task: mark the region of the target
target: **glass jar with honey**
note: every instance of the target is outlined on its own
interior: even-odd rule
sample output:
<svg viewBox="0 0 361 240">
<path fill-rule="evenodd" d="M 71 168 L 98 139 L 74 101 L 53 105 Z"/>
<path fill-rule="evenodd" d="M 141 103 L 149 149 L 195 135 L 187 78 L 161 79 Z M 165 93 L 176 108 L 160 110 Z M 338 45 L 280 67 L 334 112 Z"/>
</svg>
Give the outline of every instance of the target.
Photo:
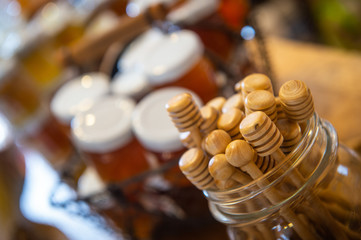
<svg viewBox="0 0 361 240">
<path fill-rule="evenodd" d="M 86 111 L 79 112 L 73 120 L 71 128 L 73 141 L 81 153 L 87 163 L 93 166 L 103 181 L 107 183 L 113 183 L 125 180 L 135 176 L 149 169 L 149 165 L 145 157 L 144 149 L 134 136 L 131 127 L 131 117 L 135 106 L 135 102 L 129 98 L 118 96 L 105 96 L 99 99 Z"/>
<path fill-rule="evenodd" d="M 145 72 L 152 86 L 158 88 L 173 86 L 183 87 L 193 91 L 205 102 L 215 97 L 218 93 L 218 87 L 215 80 L 215 72 L 213 66 L 204 56 L 204 47 L 198 36 L 194 32 L 187 30 L 181 30 L 168 35 L 156 44 L 147 54 L 144 64 Z"/>
</svg>

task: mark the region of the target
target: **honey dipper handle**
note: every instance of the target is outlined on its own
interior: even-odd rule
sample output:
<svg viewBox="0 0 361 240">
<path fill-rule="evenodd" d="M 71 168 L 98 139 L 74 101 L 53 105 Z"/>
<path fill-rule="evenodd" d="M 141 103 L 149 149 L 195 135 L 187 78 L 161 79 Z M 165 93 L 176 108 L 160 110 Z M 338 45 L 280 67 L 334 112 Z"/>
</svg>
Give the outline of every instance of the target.
<svg viewBox="0 0 361 240">
<path fill-rule="evenodd" d="M 237 170 L 232 176 L 233 179 L 238 182 L 242 184 L 243 185 L 245 185 L 252 181 L 252 179 L 246 174 Z"/>
<path fill-rule="evenodd" d="M 285 219 L 289 222 L 292 223 L 295 230 L 301 239 L 306 240 L 314 240 L 318 239 L 315 235 L 311 233 L 310 228 L 307 227 L 297 216 L 294 212 L 290 210 L 291 209 L 287 207 L 281 209 L 280 212 Z"/>
<path fill-rule="evenodd" d="M 344 231 L 338 226 L 336 222 L 332 216 L 321 202 L 321 201 L 315 194 L 311 194 L 310 196 L 312 200 L 313 208 L 317 209 L 323 221 L 323 224 L 325 224 L 329 230 L 333 235 L 337 237 L 337 239 L 347 239 L 347 237 Z M 291 172 L 291 180 L 294 185 L 299 188 L 300 188 L 304 185 L 306 181 L 305 179 L 297 169 L 296 169 Z M 278 164 L 281 161 L 286 157 L 284 153 L 279 149 L 278 149 L 271 155 L 276 159 Z M 287 163 L 286 165 L 285 164 L 286 168 L 288 167 Z"/>
<path fill-rule="evenodd" d="M 291 223 L 292 223 L 295 230 L 300 237 L 301 239 L 306 240 L 316 240 L 317 238 L 310 231 L 310 229 L 305 226 L 303 222 L 299 219 L 295 213 L 288 208 L 283 208 L 282 210 L 281 208 L 281 213 L 284 218 Z M 263 174 L 257 167 L 254 163 L 251 163 L 247 165 L 242 167 L 242 171 L 243 170 L 249 173 L 253 179 L 256 179 L 263 175 Z M 276 204 L 280 202 L 280 197 L 273 187 L 268 189 L 264 193 L 267 198 L 271 203 Z M 263 188 L 269 185 L 269 183 L 266 179 L 262 181 L 257 181 L 257 185 L 261 188 Z"/>
<path fill-rule="evenodd" d="M 192 127 L 194 128 L 189 130 L 189 131 L 192 138 L 194 142 L 198 148 L 202 148 L 202 141 L 203 139 L 200 131 L 198 127 Z"/>
</svg>

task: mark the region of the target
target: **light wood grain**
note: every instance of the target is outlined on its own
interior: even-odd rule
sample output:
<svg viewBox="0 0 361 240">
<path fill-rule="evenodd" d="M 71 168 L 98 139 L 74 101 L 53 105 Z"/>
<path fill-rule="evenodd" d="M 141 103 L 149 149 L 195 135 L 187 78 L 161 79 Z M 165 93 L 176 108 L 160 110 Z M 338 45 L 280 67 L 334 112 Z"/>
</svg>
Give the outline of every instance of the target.
<svg viewBox="0 0 361 240">
<path fill-rule="evenodd" d="M 226 112 L 221 114 L 217 122 L 217 125 L 218 129 L 221 129 L 227 132 L 233 140 L 237 139 L 241 139 L 243 138 L 239 130 L 239 125 L 245 116 L 243 112 L 239 109 L 237 108 L 233 108 L 231 109 L 230 109 Z"/>
<path fill-rule="evenodd" d="M 253 159 L 254 151 L 250 145 L 246 141 L 242 140 L 235 140 L 230 143 L 227 147 L 225 154 L 227 160 L 231 165 L 239 167 L 244 171 L 248 173 L 253 179 L 257 179 L 262 178 L 263 174 L 260 170 L 255 164 L 252 160 Z M 283 208 L 280 212 L 284 218 L 288 221 L 293 223 L 294 228 L 298 235 L 303 239 L 317 239 L 314 233 L 311 232 L 307 225 L 303 223 L 291 209 L 287 208 Z M 267 199 L 273 204 L 278 204 L 282 199 L 278 192 L 274 188 L 270 187 L 268 190 L 263 192 Z M 257 185 L 261 188 L 267 187 L 270 183 L 265 179 L 261 181 L 256 181 Z"/>
<path fill-rule="evenodd" d="M 168 113 L 176 128 L 181 132 L 190 132 L 190 137 L 192 138 L 192 142 L 196 144 L 198 148 L 201 147 L 202 140 L 202 136 L 199 128 L 203 121 L 198 107 L 195 103 L 193 99 L 191 94 L 187 93 L 181 93 L 171 98 L 165 106 Z"/>
<path fill-rule="evenodd" d="M 231 138 L 228 133 L 221 129 L 217 129 L 208 134 L 208 135 L 205 139 L 205 150 L 212 156 L 216 155 L 217 154 L 224 153 L 225 150 L 227 146 L 231 141 Z"/>
<path fill-rule="evenodd" d="M 268 116 L 269 116 L 272 121 L 275 122 L 277 121 L 277 110 L 276 101 L 274 95 L 268 91 L 264 90 L 255 90 L 248 94 L 245 100 L 245 111 L 246 115 L 256 111 L 260 111 L 264 112 Z"/>
<path fill-rule="evenodd" d="M 192 148 L 183 153 L 179 161 L 179 166 L 184 175 L 200 190 L 212 189 L 216 189 L 214 180 L 209 173 L 208 168 L 209 159 L 200 148 Z"/>
</svg>

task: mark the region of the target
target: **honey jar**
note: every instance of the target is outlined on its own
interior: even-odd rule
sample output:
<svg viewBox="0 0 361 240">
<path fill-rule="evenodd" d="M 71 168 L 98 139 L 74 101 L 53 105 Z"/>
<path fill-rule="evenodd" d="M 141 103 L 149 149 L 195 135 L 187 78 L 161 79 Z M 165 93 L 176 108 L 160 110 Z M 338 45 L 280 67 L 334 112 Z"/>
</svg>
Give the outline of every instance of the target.
<svg viewBox="0 0 361 240">
<path fill-rule="evenodd" d="M 96 98 L 104 95 L 108 93 L 109 89 L 109 77 L 104 74 L 96 72 L 93 72 L 85 74 L 72 79 L 61 86 L 55 93 L 50 103 L 50 109 L 52 113 L 56 120 L 55 124 L 59 126 L 65 134 L 69 136 L 70 130 L 70 125 L 71 121 L 75 115 L 78 111 L 87 110 L 94 102 Z"/>
<path fill-rule="evenodd" d="M 93 166 L 103 181 L 107 183 L 122 181 L 141 173 L 149 169 L 149 165 L 145 157 L 143 148 L 134 136 L 131 127 L 131 117 L 135 106 L 135 102 L 129 98 L 118 96 L 103 96 L 96 101 L 87 111 L 83 111 L 78 113 L 73 120 L 71 129 L 73 141 L 83 156 L 87 164 Z"/>
<path fill-rule="evenodd" d="M 145 72 L 152 86 L 158 88 L 173 86 L 183 87 L 193 91 L 205 102 L 215 97 L 218 93 L 218 87 L 215 81 L 215 73 L 212 65 L 204 56 L 204 47 L 198 36 L 194 32 L 186 30 L 181 30 L 168 35 L 160 41 L 147 53 L 144 65 Z"/>
<path fill-rule="evenodd" d="M 8 60 L 0 60 L 0 99 L 2 103 L 0 104 L 0 108 L 3 113 L 16 128 L 23 128 L 27 122 L 31 119 L 40 108 L 41 104 L 39 93 L 33 83 L 32 80 L 26 73 L 19 63 L 14 59 L 10 59 Z"/>
</svg>

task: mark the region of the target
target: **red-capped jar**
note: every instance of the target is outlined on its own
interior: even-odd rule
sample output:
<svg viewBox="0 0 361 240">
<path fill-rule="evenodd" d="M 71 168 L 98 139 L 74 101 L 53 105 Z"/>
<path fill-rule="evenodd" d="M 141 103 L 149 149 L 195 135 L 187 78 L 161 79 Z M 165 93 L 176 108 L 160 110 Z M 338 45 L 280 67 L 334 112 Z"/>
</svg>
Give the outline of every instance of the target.
<svg viewBox="0 0 361 240">
<path fill-rule="evenodd" d="M 217 96 L 218 92 L 218 87 L 215 80 L 215 72 L 212 65 L 204 56 L 204 47 L 200 39 L 194 32 L 186 30 L 182 30 L 170 34 L 160 40 L 147 54 L 144 64 L 145 72 L 151 85 L 156 88 L 160 88 L 174 86 L 183 87 L 193 91 L 205 102 Z"/>
<path fill-rule="evenodd" d="M 98 99 L 96 103 L 89 109 L 83 112 L 79 112 L 72 121 L 72 139 L 84 157 L 87 163 L 93 166 L 103 181 L 107 183 L 121 181 L 127 179 L 143 172 L 149 169 L 149 165 L 145 157 L 144 150 L 141 145 L 133 135 L 131 127 L 131 117 L 135 106 L 135 102 L 129 98 L 117 96 L 105 96 Z"/>
</svg>

